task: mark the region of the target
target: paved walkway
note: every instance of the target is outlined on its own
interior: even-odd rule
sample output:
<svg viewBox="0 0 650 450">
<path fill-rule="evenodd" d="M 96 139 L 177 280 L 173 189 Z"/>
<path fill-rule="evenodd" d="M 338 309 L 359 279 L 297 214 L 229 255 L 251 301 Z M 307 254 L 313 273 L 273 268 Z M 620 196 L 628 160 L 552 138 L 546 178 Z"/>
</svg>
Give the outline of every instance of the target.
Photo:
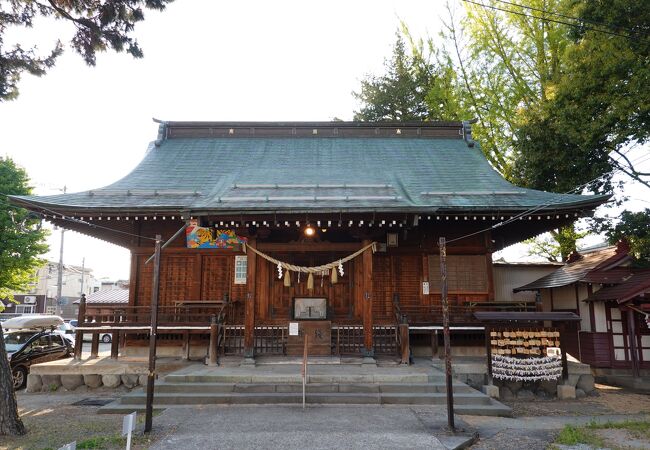
<svg viewBox="0 0 650 450">
<path fill-rule="evenodd" d="M 327 449 L 344 448 L 367 449 L 446 449 L 433 434 L 443 428 L 446 423 L 444 412 L 427 407 L 366 407 L 362 406 L 336 407 L 319 406 L 303 408 L 294 406 L 267 406 L 263 407 L 245 406 L 207 406 L 169 409 L 154 418 L 154 432 L 158 429 L 162 430 L 162 437 L 152 449 L 249 449 Z"/>
<path fill-rule="evenodd" d="M 154 431 L 158 442 L 151 448 L 156 450 L 182 448 L 186 450 L 215 448 L 222 449 L 322 449 L 343 448 L 366 449 L 441 449 L 454 448 L 446 429 L 447 421 L 445 408 L 425 406 L 318 406 L 303 409 L 298 406 L 216 406 L 188 407 L 169 409 L 154 418 Z M 582 425 L 595 421 L 600 422 L 648 419 L 647 415 L 610 415 L 568 417 L 564 416 L 547 416 L 512 418 L 468 416 L 456 416 L 456 426 L 466 437 L 477 431 L 481 439 L 470 448 L 485 450 L 544 450 L 566 424 Z"/>
</svg>

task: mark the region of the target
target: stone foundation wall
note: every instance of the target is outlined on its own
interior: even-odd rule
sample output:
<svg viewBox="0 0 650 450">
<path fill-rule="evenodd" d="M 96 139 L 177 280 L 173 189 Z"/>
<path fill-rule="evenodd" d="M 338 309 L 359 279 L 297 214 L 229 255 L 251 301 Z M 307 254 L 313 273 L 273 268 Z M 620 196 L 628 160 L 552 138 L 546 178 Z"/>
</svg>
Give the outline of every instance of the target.
<svg viewBox="0 0 650 450">
<path fill-rule="evenodd" d="M 127 389 L 131 389 L 140 386 L 146 386 L 148 376 L 145 374 L 105 374 L 101 375 L 97 374 L 65 374 L 61 375 L 37 374 L 28 374 L 26 391 L 31 393 L 38 392 L 50 392 L 62 389 L 69 391 L 82 391 L 86 389 L 93 389 L 102 387 L 111 388 L 117 388 L 121 386 Z"/>
</svg>

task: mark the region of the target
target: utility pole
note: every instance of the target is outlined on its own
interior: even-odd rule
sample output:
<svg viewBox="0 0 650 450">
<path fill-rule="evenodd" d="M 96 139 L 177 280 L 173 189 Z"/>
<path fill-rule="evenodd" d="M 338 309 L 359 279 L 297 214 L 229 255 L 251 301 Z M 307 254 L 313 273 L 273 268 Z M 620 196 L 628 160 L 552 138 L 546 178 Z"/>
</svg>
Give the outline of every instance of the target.
<svg viewBox="0 0 650 450">
<path fill-rule="evenodd" d="M 85 257 L 83 257 L 82 260 L 81 278 L 80 295 L 83 295 L 84 293 L 83 288 L 84 290 L 84 284 L 85 266 Z"/>
<path fill-rule="evenodd" d="M 56 310 L 56 315 L 61 315 L 61 310 L 63 275 L 63 263 L 64 241 L 64 236 L 65 228 L 61 227 L 60 255 L 59 259 L 58 270 L 57 292 L 56 305 L 55 312 Z M 66 194 L 66 185 L 63 188 L 63 193 Z"/>
<path fill-rule="evenodd" d="M 449 324 L 448 284 L 447 279 L 446 250 L 446 241 L 445 237 L 439 237 L 441 283 L 441 293 L 443 321 L 443 332 L 445 356 L 445 369 L 446 383 L 447 405 L 448 426 L 453 432 L 455 429 L 454 420 L 453 397 L 453 390 L 450 341 Z"/>
<path fill-rule="evenodd" d="M 155 370 L 157 336 L 158 314 L 159 281 L 160 271 L 161 235 L 156 235 L 155 246 L 153 276 L 152 287 L 151 310 L 151 319 L 149 355 L 149 366 L 146 393 L 146 403 L 144 432 L 149 433 L 152 428 L 152 419 L 154 392 Z"/>
</svg>

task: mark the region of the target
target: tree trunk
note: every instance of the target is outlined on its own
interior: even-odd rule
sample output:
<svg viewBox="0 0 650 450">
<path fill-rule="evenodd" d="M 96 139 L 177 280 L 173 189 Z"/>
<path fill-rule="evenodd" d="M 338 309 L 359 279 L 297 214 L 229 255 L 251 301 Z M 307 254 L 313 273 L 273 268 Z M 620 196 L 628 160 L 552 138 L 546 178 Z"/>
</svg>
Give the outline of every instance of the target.
<svg viewBox="0 0 650 450">
<path fill-rule="evenodd" d="M 17 404 L 13 384 L 13 378 L 6 351 L 2 330 L 0 328 L 0 436 L 5 435 L 24 435 L 26 431 L 18 413 Z"/>
</svg>

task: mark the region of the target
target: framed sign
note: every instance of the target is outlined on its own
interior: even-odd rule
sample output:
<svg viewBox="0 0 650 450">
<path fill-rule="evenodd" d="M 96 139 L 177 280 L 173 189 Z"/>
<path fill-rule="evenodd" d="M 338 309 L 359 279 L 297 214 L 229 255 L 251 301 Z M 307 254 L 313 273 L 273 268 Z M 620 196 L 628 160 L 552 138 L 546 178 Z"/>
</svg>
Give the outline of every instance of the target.
<svg viewBox="0 0 650 450">
<path fill-rule="evenodd" d="M 327 320 L 327 299 L 320 297 L 294 297 L 293 301 L 292 316 L 293 320 Z"/>
</svg>

